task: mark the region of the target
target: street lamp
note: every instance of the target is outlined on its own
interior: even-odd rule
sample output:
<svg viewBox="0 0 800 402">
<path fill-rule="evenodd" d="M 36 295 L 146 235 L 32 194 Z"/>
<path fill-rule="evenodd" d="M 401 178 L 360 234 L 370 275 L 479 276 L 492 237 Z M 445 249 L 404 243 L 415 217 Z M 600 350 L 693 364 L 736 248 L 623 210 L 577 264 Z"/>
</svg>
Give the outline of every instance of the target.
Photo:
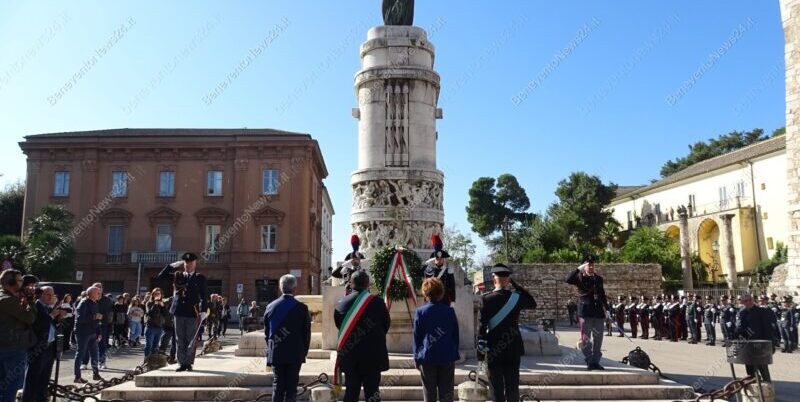
<svg viewBox="0 0 800 402">
<path fill-rule="evenodd" d="M 712 256 L 712 267 L 710 268 L 712 275 L 712 288 L 716 286 L 716 273 L 719 269 L 718 255 L 720 246 L 717 240 L 714 240 L 711 245 L 712 251 L 713 251 Z"/>
</svg>

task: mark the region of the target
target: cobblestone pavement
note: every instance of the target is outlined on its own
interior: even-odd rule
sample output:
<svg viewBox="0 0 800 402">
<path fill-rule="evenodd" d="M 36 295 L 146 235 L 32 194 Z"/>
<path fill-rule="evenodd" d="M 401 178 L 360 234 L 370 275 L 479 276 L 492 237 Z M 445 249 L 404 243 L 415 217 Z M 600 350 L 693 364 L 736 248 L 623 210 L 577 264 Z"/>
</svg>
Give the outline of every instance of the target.
<svg viewBox="0 0 800 402">
<path fill-rule="evenodd" d="M 650 356 L 651 361 L 666 375 L 678 382 L 688 385 L 696 385 L 708 391 L 720 388 L 732 379 L 730 366 L 727 362 L 724 348 L 719 341 L 714 347 L 704 345 L 704 341 L 698 344 L 689 344 L 685 341 L 676 342 L 635 339 L 635 343 L 614 333 L 612 337 L 604 336 L 603 347 L 603 357 L 613 360 L 619 361 L 638 345 Z M 776 388 L 776 401 L 797 402 L 800 398 L 800 352 L 785 354 L 778 350 L 773 356 L 774 363 L 769 367 L 772 378 Z M 578 328 L 559 325 L 557 332 L 560 344 L 575 348 L 579 337 Z M 736 364 L 735 368 L 737 379 L 746 375 L 744 366 Z"/>
</svg>

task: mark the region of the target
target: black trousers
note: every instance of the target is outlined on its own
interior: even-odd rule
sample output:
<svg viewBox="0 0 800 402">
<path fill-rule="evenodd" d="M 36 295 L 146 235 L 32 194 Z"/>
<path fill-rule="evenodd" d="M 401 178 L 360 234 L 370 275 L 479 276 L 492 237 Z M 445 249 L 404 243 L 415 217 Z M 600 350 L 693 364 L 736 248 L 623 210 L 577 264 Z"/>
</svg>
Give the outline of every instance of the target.
<svg viewBox="0 0 800 402">
<path fill-rule="evenodd" d="M 767 382 L 771 382 L 771 378 L 768 366 L 766 365 L 760 365 L 756 366 L 750 365 L 745 365 L 746 371 L 749 376 L 754 376 L 757 370 L 760 373 L 762 380 Z"/>
<path fill-rule="evenodd" d="M 494 402 L 519 402 L 519 374 L 520 360 L 508 362 L 489 362 L 488 365 L 489 378 L 493 389 Z"/>
<path fill-rule="evenodd" d="M 366 371 L 357 369 L 343 370 L 345 377 L 345 385 L 346 389 L 343 398 L 343 402 L 355 402 L 359 401 L 359 395 L 363 386 L 363 388 L 366 402 L 381 402 L 379 390 L 379 385 L 381 376 L 381 372 L 376 370 Z"/>
<path fill-rule="evenodd" d="M 438 401 L 445 402 L 453 402 L 454 398 L 454 363 L 443 365 L 429 364 L 424 364 L 420 366 L 424 391 L 424 402 L 434 402 Z"/>
<path fill-rule="evenodd" d="M 703 323 L 706 331 L 706 336 L 709 342 L 711 343 L 715 343 L 716 339 L 716 328 L 714 323 L 712 322 L 710 323 L 707 321 Z"/>
<path fill-rule="evenodd" d="M 55 357 L 55 341 L 47 347 L 42 349 L 33 349 L 29 352 L 27 369 L 25 373 L 22 402 L 45 402 L 49 399 L 47 395 L 47 391 L 48 383 L 52 375 L 52 370 Z"/>
<path fill-rule="evenodd" d="M 293 402 L 296 400 L 297 388 L 299 380 L 299 373 L 301 368 L 301 364 L 285 364 L 273 366 L 272 402 Z"/>
</svg>

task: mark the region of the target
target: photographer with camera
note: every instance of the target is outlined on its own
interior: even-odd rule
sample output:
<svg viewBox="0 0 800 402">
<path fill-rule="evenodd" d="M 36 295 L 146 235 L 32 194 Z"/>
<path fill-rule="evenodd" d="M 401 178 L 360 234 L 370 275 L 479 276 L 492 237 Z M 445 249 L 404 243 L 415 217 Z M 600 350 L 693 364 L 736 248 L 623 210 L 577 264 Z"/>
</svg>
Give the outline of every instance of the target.
<svg viewBox="0 0 800 402">
<path fill-rule="evenodd" d="M 580 346 L 586 362 L 588 370 L 601 370 L 605 369 L 599 364 L 602 353 L 602 347 L 604 322 L 611 319 L 610 310 L 603 284 L 603 278 L 595 273 L 595 257 L 590 255 L 585 259 L 584 263 L 569 275 L 566 282 L 577 287 L 579 293 L 578 306 L 578 311 L 580 330 Z"/>
<path fill-rule="evenodd" d="M 57 328 L 62 320 L 69 313 L 60 306 L 53 308 L 58 301 L 52 287 L 44 286 L 36 290 L 39 299 L 35 302 L 37 317 L 33 325 L 33 330 L 37 340 L 36 344 L 28 350 L 27 360 L 28 364 L 25 376 L 23 391 L 22 402 L 38 402 L 47 400 L 47 386 L 52 373 L 53 364 L 56 356 L 56 336 L 58 332 Z"/>
<path fill-rule="evenodd" d="M 31 325 L 36 321 L 36 310 L 32 303 L 32 293 L 30 299 L 23 291 L 23 280 L 21 271 L 13 269 L 7 269 L 0 273 L 0 315 L 0 385 L 0 402 L 11 402 L 15 400 L 17 391 L 22 388 L 24 379 L 27 351 L 36 341 Z"/>
</svg>

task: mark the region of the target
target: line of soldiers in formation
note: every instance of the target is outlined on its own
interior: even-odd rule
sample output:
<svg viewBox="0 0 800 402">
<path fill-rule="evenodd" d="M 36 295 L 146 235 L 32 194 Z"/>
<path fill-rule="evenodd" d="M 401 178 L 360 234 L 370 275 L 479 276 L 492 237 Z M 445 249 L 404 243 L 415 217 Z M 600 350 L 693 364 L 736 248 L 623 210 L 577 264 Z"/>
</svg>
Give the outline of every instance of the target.
<svg viewBox="0 0 800 402">
<path fill-rule="evenodd" d="M 701 341 L 701 327 L 706 331 L 706 345 L 716 346 L 716 323 L 720 324 L 724 346 L 735 337 L 738 313 L 743 309 L 738 295 L 734 304 L 728 295 L 722 295 L 718 301 L 711 296 L 706 296 L 705 303 L 700 295 L 689 294 L 688 296 L 666 295 L 656 296 L 654 303 L 650 296 L 634 297 L 618 296 L 617 301 L 611 308 L 612 320 L 606 324 L 607 335 L 612 335 L 612 321 L 617 325 L 618 336 L 622 337 L 626 322 L 632 338 L 651 339 L 650 328 L 654 330 L 652 340 L 668 340 L 675 342 L 686 340 L 693 345 Z M 798 348 L 798 325 L 800 321 L 800 305 L 793 302 L 792 296 L 785 296 L 782 303 L 778 301 L 777 295 L 773 294 L 769 297 L 765 295 L 759 296 L 759 306 L 771 310 L 775 316 L 774 327 L 776 339 L 782 341 L 782 353 L 790 353 Z M 781 345 L 776 340 L 776 347 Z"/>
</svg>

